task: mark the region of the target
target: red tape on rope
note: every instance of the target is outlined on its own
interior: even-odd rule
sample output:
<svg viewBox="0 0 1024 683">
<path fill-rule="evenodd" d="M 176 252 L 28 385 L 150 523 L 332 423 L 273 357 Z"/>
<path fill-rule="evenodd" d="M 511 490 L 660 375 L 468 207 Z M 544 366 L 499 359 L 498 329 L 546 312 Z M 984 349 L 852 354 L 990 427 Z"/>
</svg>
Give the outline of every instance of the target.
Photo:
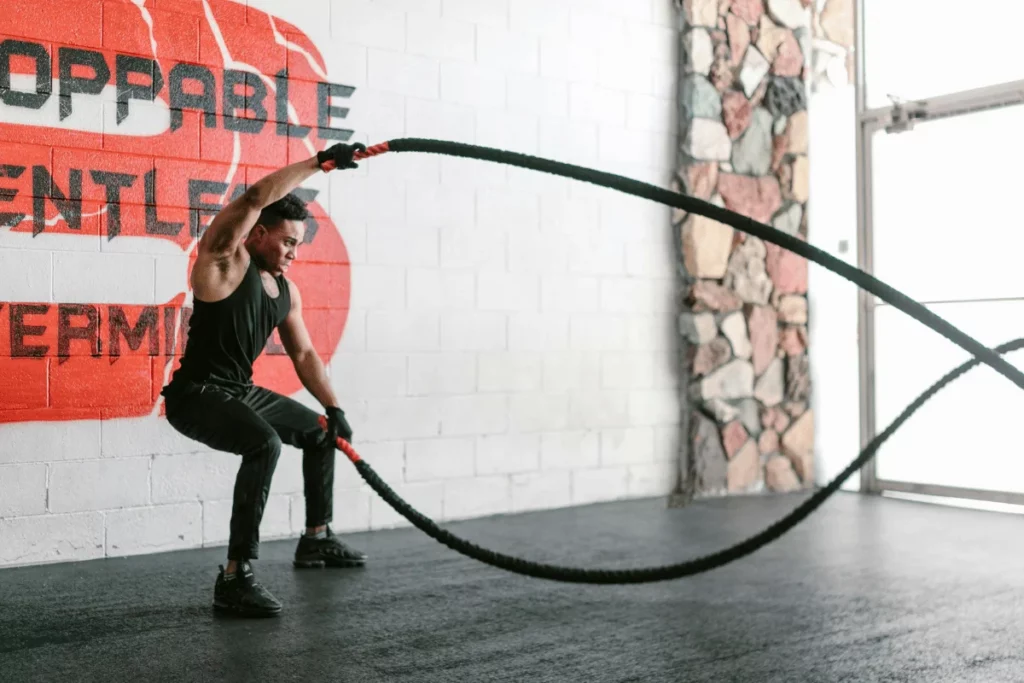
<svg viewBox="0 0 1024 683">
<path fill-rule="evenodd" d="M 351 444 L 341 437 L 338 437 L 336 445 L 338 449 L 342 451 L 349 459 L 353 463 L 360 461 L 361 458 L 351 445 Z M 326 431 L 328 428 L 328 422 L 326 416 L 319 416 L 318 421 L 321 427 Z"/>
</svg>

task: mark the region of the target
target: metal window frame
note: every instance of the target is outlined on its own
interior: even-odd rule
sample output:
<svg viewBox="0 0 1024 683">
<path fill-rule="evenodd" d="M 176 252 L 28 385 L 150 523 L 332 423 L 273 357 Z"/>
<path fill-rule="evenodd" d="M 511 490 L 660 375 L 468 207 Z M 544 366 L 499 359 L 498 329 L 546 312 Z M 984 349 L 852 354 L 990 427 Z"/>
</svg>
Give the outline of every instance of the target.
<svg viewBox="0 0 1024 683">
<path fill-rule="evenodd" d="M 903 132 L 912 129 L 915 124 L 1005 107 L 1024 104 L 1024 79 L 907 102 L 894 102 L 893 106 L 868 108 L 866 104 L 865 19 L 864 0 L 855 3 L 855 75 L 857 178 L 857 242 L 858 268 L 873 274 L 873 242 L 872 145 L 874 136 L 883 131 L 888 134 Z M 877 432 L 875 421 L 875 311 L 878 304 L 874 296 L 860 289 L 858 299 L 859 399 L 861 448 L 865 448 Z M 956 487 L 879 478 L 875 457 L 860 470 L 860 492 L 867 494 L 879 495 L 886 491 L 1024 505 L 1024 493 Z"/>
</svg>

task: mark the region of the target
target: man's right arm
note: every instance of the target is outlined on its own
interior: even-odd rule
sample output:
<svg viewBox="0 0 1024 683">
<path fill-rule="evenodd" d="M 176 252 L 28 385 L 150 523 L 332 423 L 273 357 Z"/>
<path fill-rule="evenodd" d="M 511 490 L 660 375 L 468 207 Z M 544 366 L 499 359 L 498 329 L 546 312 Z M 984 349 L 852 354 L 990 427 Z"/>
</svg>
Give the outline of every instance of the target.
<svg viewBox="0 0 1024 683">
<path fill-rule="evenodd" d="M 285 196 L 318 171 L 358 167 L 352 160 L 353 153 L 366 150 L 360 142 L 352 145 L 337 144 L 311 158 L 282 168 L 259 180 L 217 214 L 200 239 L 198 246 L 199 254 L 218 260 L 231 257 L 236 254 L 264 208 Z"/>
<path fill-rule="evenodd" d="M 320 169 L 317 159 L 313 158 L 284 167 L 259 180 L 217 214 L 200 239 L 198 247 L 200 253 L 219 259 L 229 257 L 236 253 L 256 222 L 262 210 L 267 206 L 285 196 Z"/>
</svg>

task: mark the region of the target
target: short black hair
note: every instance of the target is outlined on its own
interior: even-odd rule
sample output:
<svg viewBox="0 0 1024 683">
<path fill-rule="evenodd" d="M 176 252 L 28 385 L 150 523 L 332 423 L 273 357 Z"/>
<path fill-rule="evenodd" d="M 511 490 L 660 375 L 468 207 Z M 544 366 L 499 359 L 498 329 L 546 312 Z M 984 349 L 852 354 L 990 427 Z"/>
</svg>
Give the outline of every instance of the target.
<svg viewBox="0 0 1024 683">
<path fill-rule="evenodd" d="M 268 205 L 262 210 L 257 222 L 269 228 L 275 227 L 285 220 L 306 221 L 311 215 L 306 207 L 306 203 L 294 193 L 289 193 L 280 199 Z"/>
</svg>

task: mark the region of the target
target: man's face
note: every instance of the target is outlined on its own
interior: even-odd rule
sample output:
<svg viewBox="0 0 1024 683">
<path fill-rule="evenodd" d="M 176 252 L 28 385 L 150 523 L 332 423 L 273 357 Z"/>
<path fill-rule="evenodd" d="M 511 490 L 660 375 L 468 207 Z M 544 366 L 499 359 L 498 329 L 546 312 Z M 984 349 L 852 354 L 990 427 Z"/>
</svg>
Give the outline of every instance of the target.
<svg viewBox="0 0 1024 683">
<path fill-rule="evenodd" d="M 304 238 L 305 228 L 304 222 L 296 220 L 284 220 L 279 224 L 271 228 L 258 224 L 252 229 L 256 233 L 254 243 L 255 250 L 261 262 L 260 266 L 267 271 L 275 275 L 286 273 L 290 265 L 297 257 L 298 248 Z"/>
</svg>

